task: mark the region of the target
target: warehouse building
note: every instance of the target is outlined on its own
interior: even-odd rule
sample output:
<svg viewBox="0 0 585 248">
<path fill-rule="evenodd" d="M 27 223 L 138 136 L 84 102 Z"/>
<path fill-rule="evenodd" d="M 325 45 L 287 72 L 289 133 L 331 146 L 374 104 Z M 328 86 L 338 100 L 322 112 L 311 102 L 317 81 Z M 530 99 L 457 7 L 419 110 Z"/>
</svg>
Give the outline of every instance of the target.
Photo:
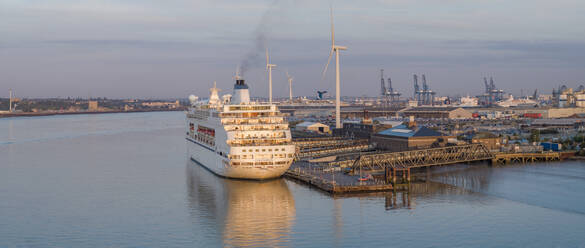
<svg viewBox="0 0 585 248">
<path fill-rule="evenodd" d="M 469 137 L 472 144 L 482 144 L 488 149 L 494 151 L 499 151 L 499 150 L 501 146 L 501 138 L 494 134 L 489 132 L 477 132 L 479 133 L 475 133 Z"/>
<path fill-rule="evenodd" d="M 415 118 L 436 119 L 465 119 L 472 118 L 472 113 L 462 108 L 458 107 L 414 107 L 408 109 L 402 110 L 402 116 L 414 116 Z"/>
<path fill-rule="evenodd" d="M 326 125 L 316 122 L 303 122 L 301 123 L 296 125 L 295 129 L 298 131 L 310 131 L 324 133 L 329 133 L 330 129 L 330 127 Z"/>
<path fill-rule="evenodd" d="M 453 136 L 446 136 L 439 132 L 423 126 L 419 127 L 418 127 L 412 123 L 405 125 L 401 125 L 385 130 L 384 130 L 372 135 L 372 142 L 376 144 L 377 148 L 393 152 L 430 148 L 437 147 L 442 147 L 446 145 L 449 139 L 456 138 Z"/>
<path fill-rule="evenodd" d="M 338 135 L 354 138 L 370 139 L 372 134 L 376 133 L 380 131 L 388 129 L 402 124 L 402 121 L 373 121 L 370 119 L 359 121 L 344 121 L 342 129 Z"/>
</svg>

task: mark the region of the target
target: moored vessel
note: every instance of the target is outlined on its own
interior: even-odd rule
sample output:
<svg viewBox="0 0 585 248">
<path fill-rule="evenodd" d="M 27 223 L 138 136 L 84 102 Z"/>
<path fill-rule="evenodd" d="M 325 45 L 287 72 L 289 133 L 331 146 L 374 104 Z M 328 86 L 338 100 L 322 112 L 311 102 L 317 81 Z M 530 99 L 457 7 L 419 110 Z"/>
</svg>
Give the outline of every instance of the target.
<svg viewBox="0 0 585 248">
<path fill-rule="evenodd" d="M 218 92 L 221 91 L 214 85 L 210 90 L 211 94 L 208 101 L 197 101 L 196 97 L 190 96 L 192 106 L 187 113 L 187 138 L 189 158 L 217 175 L 229 178 L 250 179 L 260 180 L 280 177 L 290 166 L 293 160 L 295 152 L 295 147 L 292 143 L 290 130 L 288 124 L 283 115 L 274 104 L 266 104 L 250 102 L 249 88 L 244 79 L 236 76 L 233 95 L 226 94 L 220 99 Z"/>
</svg>

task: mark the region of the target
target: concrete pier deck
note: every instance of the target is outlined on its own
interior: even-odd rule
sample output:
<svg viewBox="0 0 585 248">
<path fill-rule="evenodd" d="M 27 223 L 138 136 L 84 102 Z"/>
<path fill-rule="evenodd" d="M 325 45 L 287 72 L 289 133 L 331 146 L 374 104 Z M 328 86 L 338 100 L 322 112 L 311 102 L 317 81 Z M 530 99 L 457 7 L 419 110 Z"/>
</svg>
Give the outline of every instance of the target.
<svg viewBox="0 0 585 248">
<path fill-rule="evenodd" d="M 366 181 L 359 181 L 360 176 L 356 175 L 350 175 L 339 170 L 318 168 L 310 165 L 312 164 L 305 162 L 296 162 L 291 167 L 284 175 L 287 178 L 297 180 L 326 192 L 333 194 L 344 194 L 355 193 L 374 192 L 394 190 L 396 188 L 391 184 L 387 183 L 383 180 L 373 178 Z"/>
</svg>

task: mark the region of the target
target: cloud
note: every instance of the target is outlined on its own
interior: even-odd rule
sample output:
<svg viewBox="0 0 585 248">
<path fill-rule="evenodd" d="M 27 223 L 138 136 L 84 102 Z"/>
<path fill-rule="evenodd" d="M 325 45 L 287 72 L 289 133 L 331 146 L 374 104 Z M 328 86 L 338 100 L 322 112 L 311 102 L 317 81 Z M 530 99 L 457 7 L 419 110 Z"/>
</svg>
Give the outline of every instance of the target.
<svg viewBox="0 0 585 248">
<path fill-rule="evenodd" d="M 254 44 L 257 25 L 273 0 L 238 1 L 234 0 L 166 0 L 83 1 L 65 0 L 39 1 L 0 0 L 0 73 L 4 77 L 0 90 L 10 84 L 39 95 L 69 92 L 85 95 L 88 90 L 103 82 L 113 82 L 128 89 L 147 83 L 152 86 L 153 94 L 165 92 L 166 96 L 183 94 L 183 90 L 192 87 L 206 92 L 209 83 L 216 80 L 226 88 L 230 87 L 233 70 Z M 426 73 L 436 90 L 459 91 L 471 81 L 491 73 L 512 87 L 548 86 L 552 80 L 572 82 L 584 77 L 585 31 L 579 24 L 585 22 L 585 17 L 580 11 L 585 8 L 585 2 L 574 0 L 543 1 L 463 0 L 382 0 L 361 2 L 338 0 L 333 2 L 337 42 L 350 48 L 341 55 L 341 65 L 347 92 L 363 94 L 377 94 L 378 69 L 384 68 L 395 77 L 397 86 L 408 85 L 413 73 Z M 272 61 L 278 65 L 274 73 L 275 83 L 285 79 L 282 73 L 287 69 L 295 75 L 296 93 L 312 94 L 314 88 L 332 88 L 329 75 L 326 82 L 320 82 L 320 74 L 329 54 L 329 1 L 289 0 L 278 4 L 285 4 L 286 11 L 278 12 L 271 22 L 268 42 Z M 263 95 L 264 73 L 262 48 L 258 68 L 252 68 L 246 77 L 256 88 L 252 94 Z M 157 83 L 166 80 L 189 82 L 169 88 Z M 531 74 L 530 81 L 515 80 Z M 373 82 L 371 87 L 362 87 L 364 82 Z M 61 76 L 70 74 L 76 77 Z"/>
</svg>

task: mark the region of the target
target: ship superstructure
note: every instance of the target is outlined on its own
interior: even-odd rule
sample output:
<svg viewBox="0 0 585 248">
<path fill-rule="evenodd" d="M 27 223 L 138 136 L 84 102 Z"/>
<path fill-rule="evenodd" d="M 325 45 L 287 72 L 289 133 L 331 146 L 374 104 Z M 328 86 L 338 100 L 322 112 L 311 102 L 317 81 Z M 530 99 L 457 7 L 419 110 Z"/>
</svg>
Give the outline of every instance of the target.
<svg viewBox="0 0 585 248">
<path fill-rule="evenodd" d="M 258 179 L 267 179 L 281 176 L 291 165 L 295 152 L 295 147 L 292 143 L 290 130 L 287 122 L 274 104 L 263 104 L 251 102 L 248 87 L 243 79 L 236 77 L 234 88 L 233 97 L 225 96 L 220 99 L 218 94 L 219 90 L 215 86 L 210 89 L 211 93 L 208 101 L 201 101 L 193 103 L 187 114 L 187 136 L 190 158 L 216 174 L 227 178 Z"/>
</svg>

